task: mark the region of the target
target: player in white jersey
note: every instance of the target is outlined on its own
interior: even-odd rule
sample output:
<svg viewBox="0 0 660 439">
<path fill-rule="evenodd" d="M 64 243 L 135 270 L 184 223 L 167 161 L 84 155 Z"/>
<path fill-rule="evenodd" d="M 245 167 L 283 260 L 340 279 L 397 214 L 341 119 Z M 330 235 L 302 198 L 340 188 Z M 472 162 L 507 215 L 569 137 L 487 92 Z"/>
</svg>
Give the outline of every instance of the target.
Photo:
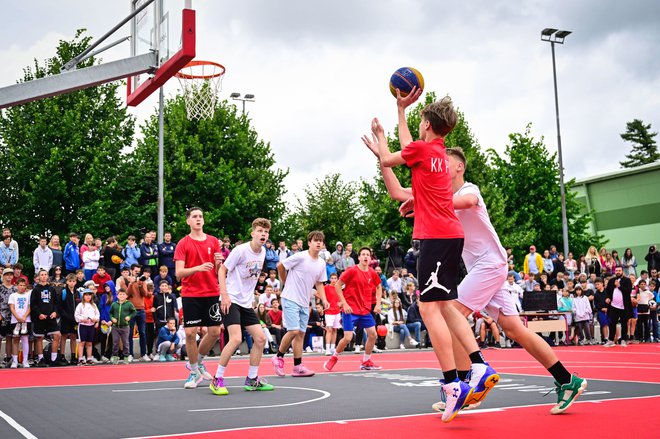
<svg viewBox="0 0 660 439">
<path fill-rule="evenodd" d="M 465 156 L 461 148 L 448 148 L 447 152 L 454 195 L 454 207 L 465 231 L 465 238 L 462 256 L 468 273 L 459 286 L 456 305 L 466 317 L 475 311 L 485 310 L 502 327 L 507 337 L 517 342 L 549 371 L 554 378 L 558 397 L 557 403 L 551 410 L 552 415 L 564 412 L 587 387 L 587 381 L 569 373 L 546 342 L 541 337 L 524 326 L 520 319 L 514 302 L 505 285 L 508 271 L 506 252 L 502 247 L 499 238 L 490 221 L 484 201 L 477 186 L 464 181 L 464 174 L 466 167 Z M 402 215 L 409 215 L 415 205 L 410 188 L 403 188 L 392 171 L 381 166 L 381 171 L 390 196 L 394 199 L 405 201 L 400 208 Z M 454 354 L 460 379 L 468 379 L 470 364 L 468 356 L 462 349 L 458 343 L 454 343 Z M 364 142 L 375 155 L 378 151 L 377 146 L 367 138 L 363 137 Z M 487 391 L 480 400 L 471 399 L 466 403 L 475 404 L 482 401 Z M 444 403 L 434 404 L 434 409 L 440 410 L 444 409 Z"/>
</svg>

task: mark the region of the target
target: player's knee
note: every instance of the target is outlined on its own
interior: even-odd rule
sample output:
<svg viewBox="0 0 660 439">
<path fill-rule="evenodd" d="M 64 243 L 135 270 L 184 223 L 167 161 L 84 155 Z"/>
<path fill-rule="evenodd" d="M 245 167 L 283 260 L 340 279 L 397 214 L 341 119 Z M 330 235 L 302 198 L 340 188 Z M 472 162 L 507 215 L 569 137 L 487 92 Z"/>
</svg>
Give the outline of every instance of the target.
<svg viewBox="0 0 660 439">
<path fill-rule="evenodd" d="M 253 338 L 255 347 L 256 346 L 261 347 L 265 346 L 266 340 L 265 334 L 261 333 L 257 336 L 254 336 Z"/>
</svg>

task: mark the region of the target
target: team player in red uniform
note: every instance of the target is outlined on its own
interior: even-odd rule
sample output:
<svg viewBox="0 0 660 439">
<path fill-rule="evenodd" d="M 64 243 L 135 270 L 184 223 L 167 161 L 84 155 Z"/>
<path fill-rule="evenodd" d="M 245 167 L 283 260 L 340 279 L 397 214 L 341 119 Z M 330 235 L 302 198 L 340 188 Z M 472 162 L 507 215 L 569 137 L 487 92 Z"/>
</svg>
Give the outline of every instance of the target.
<svg viewBox="0 0 660 439">
<path fill-rule="evenodd" d="M 338 360 L 338 355 L 342 353 L 353 337 L 353 330 L 357 326 L 359 330 L 364 329 L 367 334 L 367 340 L 361 366 L 361 370 L 377 370 L 382 368 L 372 363 L 371 356 L 377 336 L 374 319 L 372 315 L 372 298 L 374 290 L 376 291 L 376 303 L 373 309 L 375 313 L 380 313 L 380 302 L 382 295 L 382 288 L 379 276 L 369 265 L 371 258 L 371 250 L 367 247 L 362 247 L 359 252 L 358 257 L 359 263 L 344 271 L 335 285 L 335 289 L 343 310 L 342 317 L 344 336 L 339 342 L 333 355 L 325 362 L 324 368 L 330 372 Z"/>
<path fill-rule="evenodd" d="M 219 336 L 222 321 L 219 304 L 219 289 L 217 273 L 220 263 L 220 245 L 218 239 L 203 232 L 204 218 L 202 209 L 198 207 L 192 207 L 186 212 L 187 222 L 190 228 L 190 233 L 178 242 L 175 252 L 176 276 L 181 282 L 181 292 L 187 353 L 189 358 L 190 375 L 184 385 L 185 389 L 194 389 L 203 379 L 210 380 L 214 377 L 208 372 L 203 363 L 204 358 L 208 353 Z M 196 340 L 197 330 L 199 326 L 208 327 L 208 331 L 201 340 L 198 347 Z"/>
<path fill-rule="evenodd" d="M 442 390 L 446 405 L 442 418 L 445 423 L 451 421 L 465 404 L 475 401 L 481 401 L 499 380 L 499 375 L 485 362 L 467 321 L 453 303 L 458 297 L 458 268 L 464 241 L 463 228 L 455 213 L 449 163 L 444 144 L 444 138 L 455 126 L 457 117 L 450 98 L 446 97 L 423 108 L 420 115 L 419 141 L 413 142 L 406 120 L 405 109 L 419 98 L 421 90 L 414 90 L 404 98 L 397 91 L 398 127 L 402 151 L 394 153 L 389 151 L 382 126 L 374 118 L 371 129 L 378 141 L 378 152 L 381 166 L 388 168 L 404 164 L 411 168 L 412 178 L 412 193 L 415 199 L 415 217 L 413 238 L 420 240 L 420 255 L 418 261 L 418 274 L 420 289 L 420 311 L 444 375 Z M 470 385 L 459 379 L 452 344 L 460 344 L 467 353 L 472 363 Z"/>
</svg>

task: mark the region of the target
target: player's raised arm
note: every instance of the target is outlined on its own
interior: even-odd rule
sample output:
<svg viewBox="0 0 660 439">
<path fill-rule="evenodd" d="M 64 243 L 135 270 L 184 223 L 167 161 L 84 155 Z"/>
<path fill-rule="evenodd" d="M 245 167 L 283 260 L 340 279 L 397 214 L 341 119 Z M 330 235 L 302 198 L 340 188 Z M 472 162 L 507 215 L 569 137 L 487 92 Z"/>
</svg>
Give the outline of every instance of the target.
<svg viewBox="0 0 660 439">
<path fill-rule="evenodd" d="M 400 151 L 392 153 L 389 149 L 384 133 L 384 131 L 377 118 L 373 118 L 371 126 L 372 132 L 375 135 L 378 142 L 378 157 L 379 157 L 381 166 L 386 167 L 391 167 L 400 165 L 405 163 Z"/>
<path fill-rule="evenodd" d="M 408 127 L 405 111 L 407 107 L 414 103 L 421 95 L 422 89 L 415 87 L 414 86 L 410 93 L 404 97 L 397 88 L 397 99 L 398 121 L 398 128 L 399 140 L 401 145 L 401 149 L 404 149 L 407 145 L 413 141 L 412 136 Z"/>
<path fill-rule="evenodd" d="M 379 160 L 380 169 L 383 177 L 383 179 L 389 194 L 392 199 L 400 201 L 404 201 L 408 199 L 412 196 L 412 189 L 402 187 L 398 179 L 394 173 L 390 168 L 384 166 L 380 163 L 379 146 L 379 140 L 376 135 L 372 133 L 372 137 L 370 138 L 366 135 L 361 138 L 363 142 L 367 147 Z M 387 142 L 385 137 L 383 135 L 383 141 Z"/>
</svg>

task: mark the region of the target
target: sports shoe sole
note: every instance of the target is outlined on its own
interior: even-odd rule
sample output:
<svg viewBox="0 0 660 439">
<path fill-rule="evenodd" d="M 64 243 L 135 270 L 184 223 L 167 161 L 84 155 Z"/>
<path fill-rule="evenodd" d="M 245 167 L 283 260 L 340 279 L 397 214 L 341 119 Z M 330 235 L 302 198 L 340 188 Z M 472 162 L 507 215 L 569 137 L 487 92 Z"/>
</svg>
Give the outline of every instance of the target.
<svg viewBox="0 0 660 439">
<path fill-rule="evenodd" d="M 445 423 L 451 422 L 456 416 L 462 408 L 469 404 L 467 404 L 467 401 L 472 397 L 473 391 L 472 387 L 468 393 L 460 409 L 454 411 L 449 418 L 445 419 L 444 418 L 444 411 L 443 413 L 443 417 L 442 422 Z"/>
<path fill-rule="evenodd" d="M 209 385 L 209 387 L 211 391 L 214 395 L 221 396 L 227 395 L 230 393 L 229 392 L 226 387 L 216 388 L 215 388 L 211 385 Z"/>
<path fill-rule="evenodd" d="M 552 408 L 550 412 L 552 414 L 560 414 L 566 411 L 575 401 L 586 389 L 588 385 L 587 379 L 583 379 L 583 381 L 575 396 L 573 398 L 563 409 L 559 409 L 555 407 Z"/>
<path fill-rule="evenodd" d="M 485 399 L 488 393 L 496 386 L 500 379 L 499 374 L 495 373 L 495 374 L 489 376 L 484 383 L 485 390 L 478 392 L 471 392 L 471 393 L 466 400 L 464 405 L 469 405 L 481 402 Z"/>
</svg>

